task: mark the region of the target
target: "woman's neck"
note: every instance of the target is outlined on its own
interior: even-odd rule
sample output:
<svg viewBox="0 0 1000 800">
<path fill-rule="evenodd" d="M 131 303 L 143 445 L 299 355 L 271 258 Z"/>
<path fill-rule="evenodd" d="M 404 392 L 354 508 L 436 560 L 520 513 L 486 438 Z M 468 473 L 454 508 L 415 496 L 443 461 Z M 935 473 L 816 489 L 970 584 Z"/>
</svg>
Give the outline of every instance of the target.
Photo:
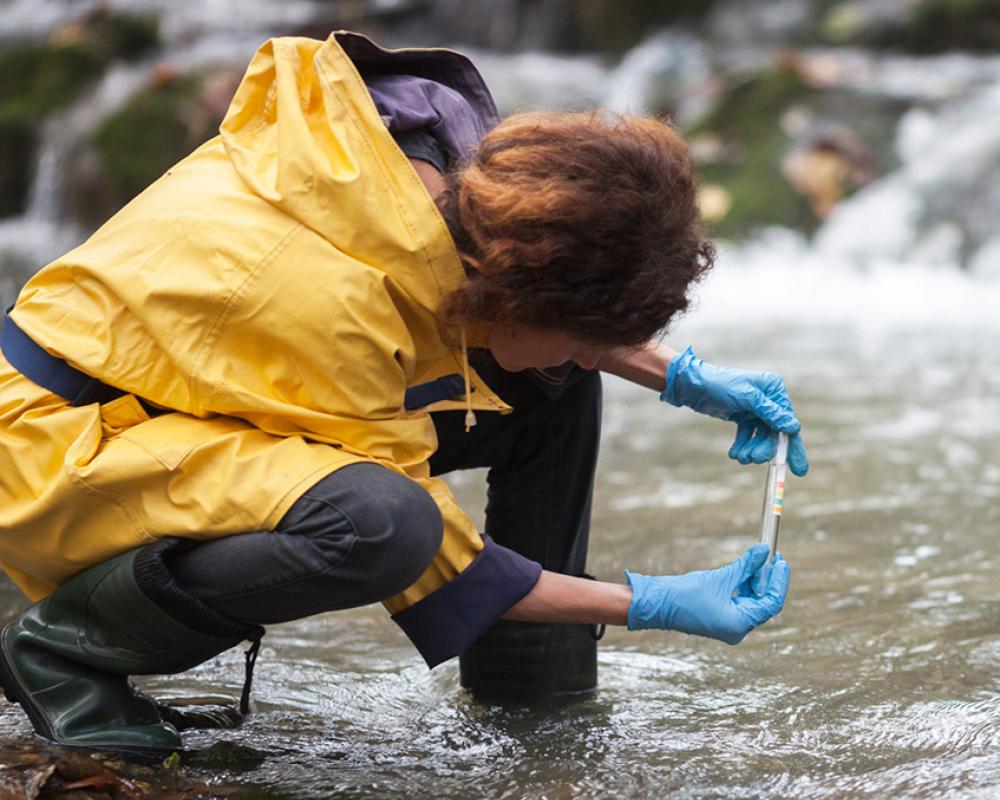
<svg viewBox="0 0 1000 800">
<path fill-rule="evenodd" d="M 421 159 L 409 158 L 412 165 L 425 186 L 432 199 L 437 200 L 439 196 L 444 190 L 446 186 L 444 178 L 440 172 L 430 163 Z"/>
</svg>

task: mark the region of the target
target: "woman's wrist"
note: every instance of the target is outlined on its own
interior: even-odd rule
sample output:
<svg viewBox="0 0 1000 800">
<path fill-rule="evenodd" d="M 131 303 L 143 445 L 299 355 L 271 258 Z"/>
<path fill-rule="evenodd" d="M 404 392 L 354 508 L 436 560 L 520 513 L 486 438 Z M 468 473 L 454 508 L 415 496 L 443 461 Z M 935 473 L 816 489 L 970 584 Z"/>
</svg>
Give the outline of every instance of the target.
<svg viewBox="0 0 1000 800">
<path fill-rule="evenodd" d="M 651 343 L 640 349 L 631 349 L 617 348 L 606 351 L 597 365 L 600 370 L 620 377 L 660 393 L 666 388 L 666 377 L 667 369 L 672 359 L 679 353 L 666 345 L 655 343 Z"/>
<path fill-rule="evenodd" d="M 630 586 L 565 575 L 545 570 L 532 590 L 503 615 L 504 619 L 525 621 L 625 625 L 632 599 L 632 591 Z"/>
</svg>

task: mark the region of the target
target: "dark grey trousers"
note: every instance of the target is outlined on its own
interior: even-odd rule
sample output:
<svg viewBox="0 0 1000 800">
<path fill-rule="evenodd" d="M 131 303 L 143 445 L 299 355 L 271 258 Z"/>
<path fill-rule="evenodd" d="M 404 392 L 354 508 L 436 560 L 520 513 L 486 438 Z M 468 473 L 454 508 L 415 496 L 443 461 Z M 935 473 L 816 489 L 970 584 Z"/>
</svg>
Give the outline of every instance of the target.
<svg viewBox="0 0 1000 800">
<path fill-rule="evenodd" d="M 176 557 L 169 566 L 182 587 L 220 612 L 243 621 L 265 625 L 377 602 L 397 594 L 414 582 L 436 554 L 442 535 L 442 518 L 429 494 L 413 482 L 376 464 L 355 464 L 326 476 L 296 501 L 273 532 L 252 532 L 204 542 Z M 599 374 L 574 367 L 540 373 L 507 373 L 484 351 L 472 351 L 472 362 L 489 385 L 515 408 L 512 414 L 479 413 L 477 425 L 467 434 L 464 429 L 464 411 L 432 413 L 440 444 L 430 463 L 433 475 L 474 467 L 489 467 L 485 531 L 496 543 L 512 549 L 554 571 L 580 575 L 585 569 L 591 500 L 600 429 L 601 385 Z"/>
</svg>

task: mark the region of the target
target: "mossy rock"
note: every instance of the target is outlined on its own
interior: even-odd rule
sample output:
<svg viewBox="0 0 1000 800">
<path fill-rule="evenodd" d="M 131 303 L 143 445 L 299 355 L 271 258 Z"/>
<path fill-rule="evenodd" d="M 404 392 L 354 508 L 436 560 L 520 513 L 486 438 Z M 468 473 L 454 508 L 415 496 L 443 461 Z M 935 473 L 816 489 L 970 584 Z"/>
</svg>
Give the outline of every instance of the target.
<svg viewBox="0 0 1000 800">
<path fill-rule="evenodd" d="M 104 64 L 100 57 L 88 47 L 72 44 L 55 46 L 20 45 L 0 54 L 0 94 L 3 113 L 10 118 L 17 118 L 26 122 L 37 123 L 48 113 L 73 101 L 93 81 L 101 74 Z"/>
<path fill-rule="evenodd" d="M 41 123 L 47 115 L 75 100 L 89 84 L 99 76 L 104 67 L 100 58 L 88 48 L 75 45 L 43 46 L 22 44 L 0 54 L 0 152 L 4 153 L 0 166 L 0 216 L 9 216 L 24 212 L 26 206 Z"/>
<path fill-rule="evenodd" d="M 132 61 L 156 49 L 160 45 L 159 26 L 157 18 L 149 15 L 116 14 L 99 10 L 85 23 L 85 36 L 91 47 L 107 62 L 117 58 Z"/>
<path fill-rule="evenodd" d="M 811 220 L 808 201 L 790 187 L 781 175 L 781 162 L 791 142 L 780 126 L 780 118 L 791 106 L 811 102 L 818 92 L 808 86 L 791 70 L 775 68 L 738 83 L 731 89 L 708 117 L 689 132 L 692 137 L 709 134 L 719 138 L 730 155 L 715 162 L 699 165 L 699 182 L 723 186 L 730 195 L 731 205 L 727 215 L 713 225 L 715 234 L 725 237 L 743 237 L 761 227 L 778 224 L 799 228 L 807 228 Z"/>
<path fill-rule="evenodd" d="M 96 130 L 91 141 L 99 156 L 103 175 L 107 181 L 109 194 L 99 212 L 104 218 L 125 204 L 157 179 L 174 164 L 217 133 L 220 120 L 205 114 L 199 100 L 203 79 L 198 74 L 174 78 L 140 92 L 123 107 L 104 120 Z"/>
<path fill-rule="evenodd" d="M 21 213 L 25 210 L 40 128 L 47 116 L 73 102 L 100 77 L 109 62 L 118 58 L 131 59 L 158 45 L 156 20 L 100 13 L 57 38 L 54 44 L 19 43 L 0 54 L 0 152 L 4 153 L 0 167 L 0 217 Z"/>
<path fill-rule="evenodd" d="M 907 107 L 904 101 L 869 96 L 838 88 L 821 88 L 808 84 L 794 68 L 777 66 L 736 83 L 721 99 L 713 112 L 688 133 L 689 137 L 712 136 L 720 142 L 721 157 L 697 165 L 700 184 L 721 186 L 728 195 L 729 207 L 724 216 L 713 223 L 714 233 L 725 238 L 742 238 L 763 227 L 780 224 L 810 234 L 820 225 L 807 197 L 794 189 L 783 173 L 783 161 L 795 144 L 783 126 L 784 115 L 792 111 L 811 120 L 814 125 L 824 123 L 847 124 L 868 150 L 876 174 L 883 174 L 898 165 L 893 145 L 897 123 Z"/>
</svg>

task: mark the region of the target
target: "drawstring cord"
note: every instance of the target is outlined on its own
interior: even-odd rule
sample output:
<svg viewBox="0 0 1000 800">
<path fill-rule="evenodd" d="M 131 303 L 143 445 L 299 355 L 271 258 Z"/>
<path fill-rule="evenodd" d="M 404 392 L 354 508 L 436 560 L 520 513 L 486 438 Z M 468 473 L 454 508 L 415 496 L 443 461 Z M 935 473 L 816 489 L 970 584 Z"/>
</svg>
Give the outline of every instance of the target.
<svg viewBox="0 0 1000 800">
<path fill-rule="evenodd" d="M 253 671 L 260 647 L 263 633 L 261 632 L 255 636 L 250 647 L 245 654 L 246 663 L 245 670 L 245 678 L 240 701 L 240 714 L 245 717 L 249 712 L 249 705 L 253 676 Z"/>
<path fill-rule="evenodd" d="M 472 407 L 471 393 L 470 372 L 467 343 L 466 330 L 462 326 L 461 333 L 462 361 L 465 392 L 465 403 L 466 407 L 465 422 L 465 432 L 468 433 L 477 423 L 476 417 Z"/>
</svg>

